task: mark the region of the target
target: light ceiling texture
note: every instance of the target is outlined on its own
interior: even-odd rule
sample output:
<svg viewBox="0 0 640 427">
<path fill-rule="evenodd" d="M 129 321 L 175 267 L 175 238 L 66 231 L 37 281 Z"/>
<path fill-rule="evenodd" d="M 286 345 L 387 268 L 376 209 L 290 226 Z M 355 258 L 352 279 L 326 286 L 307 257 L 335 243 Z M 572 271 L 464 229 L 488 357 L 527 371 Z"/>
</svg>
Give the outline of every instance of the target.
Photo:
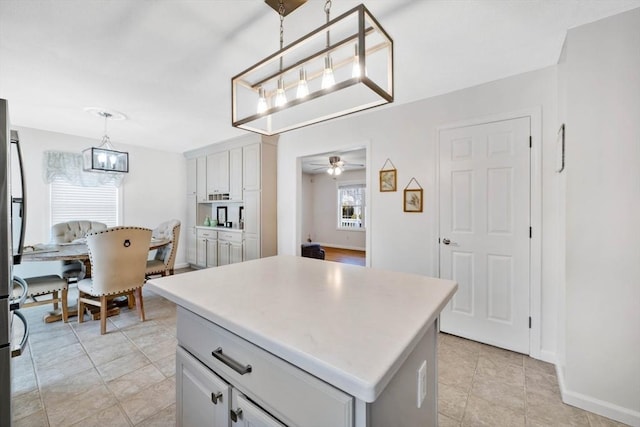
<svg viewBox="0 0 640 427">
<path fill-rule="evenodd" d="M 277 50 L 279 45 L 279 17 L 275 11 L 259 0 L 0 0 L 0 97 L 9 99 L 12 124 L 98 139 L 102 136 L 103 120 L 82 111 L 86 107 L 103 107 L 123 112 L 129 120 L 109 123 L 109 134 L 115 145 L 123 143 L 181 152 L 245 134 L 231 126 L 230 90 L 232 77 Z M 552 65 L 557 61 L 567 29 L 640 6 L 640 0 L 368 0 L 364 3 L 394 40 L 395 68 L 395 105 L 413 101 Z M 285 45 L 324 23 L 323 0 L 311 0 L 284 19 Z M 336 17 L 361 1 L 332 0 L 332 17 Z"/>
</svg>

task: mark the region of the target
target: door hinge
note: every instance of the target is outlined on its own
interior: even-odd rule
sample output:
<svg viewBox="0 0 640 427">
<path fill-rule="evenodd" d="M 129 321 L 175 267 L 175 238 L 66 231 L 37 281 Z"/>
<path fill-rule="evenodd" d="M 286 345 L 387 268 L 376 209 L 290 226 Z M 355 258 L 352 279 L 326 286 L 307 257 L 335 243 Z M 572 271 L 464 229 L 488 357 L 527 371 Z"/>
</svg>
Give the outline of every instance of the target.
<svg viewBox="0 0 640 427">
<path fill-rule="evenodd" d="M 532 319 L 533 318 L 529 317 L 529 329 L 531 329 L 532 325 Z"/>
<path fill-rule="evenodd" d="M 531 149 L 532 147 L 532 136 L 530 136 L 529 139 L 529 145 Z"/>
<path fill-rule="evenodd" d="M 529 237 L 531 240 L 532 236 L 532 227 L 529 227 Z"/>
</svg>

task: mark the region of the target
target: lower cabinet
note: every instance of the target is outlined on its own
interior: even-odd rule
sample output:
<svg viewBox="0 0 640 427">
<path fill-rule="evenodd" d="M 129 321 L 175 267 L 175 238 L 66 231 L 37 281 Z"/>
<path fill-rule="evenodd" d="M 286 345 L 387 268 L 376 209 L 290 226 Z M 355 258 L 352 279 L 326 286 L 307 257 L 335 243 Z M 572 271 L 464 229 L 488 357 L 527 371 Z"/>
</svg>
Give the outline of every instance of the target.
<svg viewBox="0 0 640 427">
<path fill-rule="evenodd" d="M 229 427 L 229 425 L 247 427 L 286 427 L 223 380 L 178 345 L 176 356 L 176 423 L 177 427 Z"/>
<path fill-rule="evenodd" d="M 196 230 L 195 225 L 191 227 L 187 227 L 186 240 L 186 256 L 188 264 L 197 264 L 197 247 Z"/>
<path fill-rule="evenodd" d="M 204 229 L 197 229 L 196 234 L 196 265 L 199 267 L 214 267 L 218 265 L 218 251 L 217 238 L 218 232 Z"/>
<path fill-rule="evenodd" d="M 221 232 L 218 233 L 218 265 L 224 265 L 242 262 L 243 260 L 243 242 L 242 233 L 238 232 Z"/>
</svg>

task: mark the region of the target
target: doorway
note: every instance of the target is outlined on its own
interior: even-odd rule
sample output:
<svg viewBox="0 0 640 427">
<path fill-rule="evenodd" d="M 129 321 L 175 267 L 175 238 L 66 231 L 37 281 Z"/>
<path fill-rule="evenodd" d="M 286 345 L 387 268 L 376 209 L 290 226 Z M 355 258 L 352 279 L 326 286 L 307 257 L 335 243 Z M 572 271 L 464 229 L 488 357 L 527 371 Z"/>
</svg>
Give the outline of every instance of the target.
<svg viewBox="0 0 640 427">
<path fill-rule="evenodd" d="M 304 156 L 300 158 L 301 172 L 300 221 L 300 244 L 317 243 L 323 248 L 326 260 L 362 265 L 366 265 L 367 226 L 369 219 L 366 160 L 367 156 L 366 148 L 357 147 Z"/>
<path fill-rule="evenodd" d="M 531 232 L 531 117 L 515 118 L 441 130 L 439 138 L 440 277 L 458 281 L 459 288 L 456 294 L 441 314 L 441 331 L 526 354 L 530 354 Z"/>
</svg>

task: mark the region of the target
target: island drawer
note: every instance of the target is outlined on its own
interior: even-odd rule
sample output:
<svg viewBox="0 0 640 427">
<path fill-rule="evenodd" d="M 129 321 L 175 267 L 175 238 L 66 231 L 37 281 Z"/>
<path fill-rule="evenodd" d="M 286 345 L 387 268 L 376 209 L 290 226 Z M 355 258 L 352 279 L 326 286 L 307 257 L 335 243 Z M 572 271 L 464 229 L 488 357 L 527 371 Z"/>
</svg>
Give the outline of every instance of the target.
<svg viewBox="0 0 640 427">
<path fill-rule="evenodd" d="M 177 324 L 179 343 L 217 374 L 251 398 L 276 417 L 290 426 L 319 427 L 353 427 L 353 397 L 337 389 L 261 348 L 205 319 L 181 307 L 178 307 Z"/>
</svg>

